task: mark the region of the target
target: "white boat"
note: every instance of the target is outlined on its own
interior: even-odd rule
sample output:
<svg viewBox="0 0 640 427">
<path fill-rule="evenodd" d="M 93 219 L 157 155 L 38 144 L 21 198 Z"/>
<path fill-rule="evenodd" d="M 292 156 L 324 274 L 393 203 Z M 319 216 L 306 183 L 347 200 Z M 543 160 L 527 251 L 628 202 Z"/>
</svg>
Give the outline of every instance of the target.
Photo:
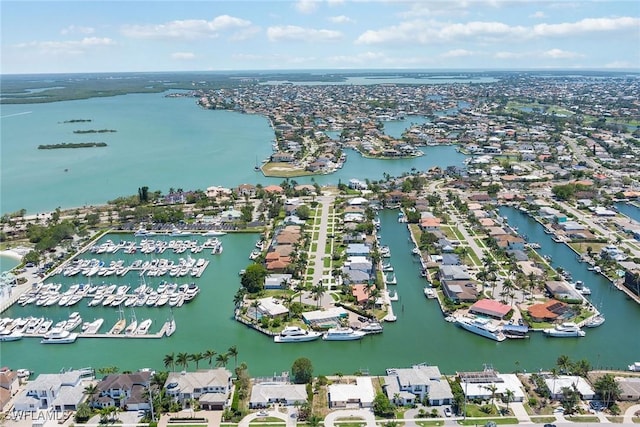
<svg viewBox="0 0 640 427">
<path fill-rule="evenodd" d="M 360 332 L 361 330 L 367 334 L 374 334 L 383 332 L 383 326 L 379 322 L 373 321 L 367 323 L 360 328 Z"/>
<path fill-rule="evenodd" d="M 633 364 L 629 365 L 628 366 L 628 370 L 631 371 L 636 372 L 640 372 L 640 362 L 634 362 Z"/>
<path fill-rule="evenodd" d="M 455 323 L 462 328 L 481 336 L 500 342 L 505 340 L 506 336 L 502 332 L 490 319 L 477 317 L 475 318 L 460 316 L 455 319 Z"/>
<path fill-rule="evenodd" d="M 70 332 L 63 329 L 55 328 L 50 331 L 46 333 L 41 341 L 42 344 L 55 344 L 57 343 L 62 344 L 71 343 L 75 342 L 78 336 L 78 333 Z"/>
<path fill-rule="evenodd" d="M 397 284 L 397 280 L 394 272 L 391 272 L 384 275 L 384 280 L 385 284 L 389 285 L 393 285 Z"/>
<path fill-rule="evenodd" d="M 73 312 L 68 319 L 65 324 L 64 329 L 68 331 L 71 331 L 75 329 L 82 324 L 82 319 L 79 314 L 78 312 Z"/>
<path fill-rule="evenodd" d="M 298 326 L 287 326 L 281 331 L 279 335 L 274 336 L 274 342 L 278 343 L 297 342 L 303 342 L 315 340 L 321 337 L 323 335 L 319 332 L 306 330 Z"/>
<path fill-rule="evenodd" d="M 605 321 L 605 317 L 601 314 L 597 314 L 586 321 L 584 324 L 585 327 L 593 328 L 602 325 Z"/>
<path fill-rule="evenodd" d="M 572 322 L 565 322 L 560 324 L 556 324 L 554 328 L 543 329 L 544 334 L 551 337 L 582 337 L 587 334 L 581 330 L 579 326 Z"/>
<path fill-rule="evenodd" d="M 27 378 L 29 378 L 31 375 L 31 371 L 30 371 L 26 369 L 19 369 L 16 371 L 18 378 L 22 379 Z"/>
<path fill-rule="evenodd" d="M 592 293 L 591 292 L 590 288 L 586 287 L 582 281 L 578 280 L 577 280 L 574 285 L 575 289 L 579 292 L 584 295 L 589 295 Z"/>
<path fill-rule="evenodd" d="M 366 333 L 362 331 L 357 331 L 352 329 L 348 327 L 344 328 L 331 328 L 323 335 L 322 340 L 335 340 L 339 341 L 350 340 L 356 340 L 360 339 L 366 335 Z"/>
<path fill-rule="evenodd" d="M 165 330 L 165 334 L 168 338 L 169 337 L 175 332 L 176 328 L 176 323 L 174 318 L 172 316 L 171 319 L 167 322 L 167 326 Z"/>
<path fill-rule="evenodd" d="M 222 236 L 227 234 L 226 232 L 219 230 L 209 230 L 202 235 L 205 236 Z"/>
<path fill-rule="evenodd" d="M 10 331 L 6 329 L 5 329 L 1 331 L 0 332 L 0 342 L 16 341 L 21 339 L 24 337 L 23 336 L 22 332 L 16 330 Z"/>
<path fill-rule="evenodd" d="M 104 322 L 104 318 L 99 318 L 91 322 L 87 322 L 83 324 L 82 329 L 83 333 L 89 334 L 93 334 L 97 333 Z"/>
<path fill-rule="evenodd" d="M 147 334 L 150 327 L 152 323 L 152 319 L 146 319 L 140 323 L 135 331 L 136 336 L 137 335 L 142 335 Z"/>
<path fill-rule="evenodd" d="M 424 289 L 424 293 L 426 297 L 432 299 L 437 297 L 436 293 L 434 289 L 430 287 L 425 287 Z"/>
</svg>

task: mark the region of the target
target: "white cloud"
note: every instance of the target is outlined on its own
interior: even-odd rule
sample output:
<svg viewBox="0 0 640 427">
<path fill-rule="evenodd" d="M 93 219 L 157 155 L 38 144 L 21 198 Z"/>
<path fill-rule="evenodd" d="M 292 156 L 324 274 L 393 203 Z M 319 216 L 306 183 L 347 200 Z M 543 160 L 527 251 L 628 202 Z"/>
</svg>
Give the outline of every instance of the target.
<svg viewBox="0 0 640 427">
<path fill-rule="evenodd" d="M 84 34 L 86 35 L 95 33 L 95 29 L 91 27 L 79 26 L 73 25 L 69 25 L 61 30 L 60 33 L 64 35 L 77 33 L 78 34 Z"/>
<path fill-rule="evenodd" d="M 288 40 L 308 42 L 329 41 L 337 40 L 342 38 L 342 33 L 338 31 L 312 29 L 289 25 L 290 26 L 279 26 L 269 27 L 267 30 L 267 36 L 269 40 L 273 42 L 277 41 Z"/>
<path fill-rule="evenodd" d="M 183 39 L 190 40 L 204 38 L 216 38 L 221 31 L 250 27 L 251 22 L 243 19 L 234 17 L 227 15 L 220 15 L 210 21 L 194 19 L 188 20 L 177 20 L 168 22 L 163 24 L 147 25 L 130 25 L 122 27 L 122 33 L 126 36 L 134 38 L 163 39 Z"/>
<path fill-rule="evenodd" d="M 531 18 L 540 19 L 541 19 L 546 17 L 545 13 L 542 11 L 538 11 L 528 16 Z"/>
<path fill-rule="evenodd" d="M 474 52 L 464 49 L 455 49 L 444 53 L 440 56 L 447 58 L 467 57 L 475 54 Z"/>
<path fill-rule="evenodd" d="M 93 48 L 98 47 L 115 45 L 116 43 L 110 38 L 86 37 L 80 40 L 62 41 L 34 41 L 15 45 L 15 47 L 22 49 L 26 48 L 31 49 L 36 49 L 43 53 L 54 55 L 77 55 L 82 54 Z"/>
<path fill-rule="evenodd" d="M 583 57 L 584 55 L 574 52 L 566 51 L 559 49 L 555 48 L 544 52 L 542 54 L 543 57 L 555 59 L 573 59 Z"/>
<path fill-rule="evenodd" d="M 537 36 L 568 36 L 589 33 L 628 30 L 626 29 L 637 30 L 640 26 L 640 18 L 626 17 L 620 17 L 618 18 L 592 18 L 584 19 L 574 23 L 548 24 L 538 24 L 533 27 L 533 33 Z"/>
<path fill-rule="evenodd" d="M 327 0 L 328 5 L 331 6 L 339 6 L 345 3 L 345 0 Z"/>
<path fill-rule="evenodd" d="M 345 64 L 355 65 L 366 64 L 370 63 L 371 61 L 380 62 L 386 62 L 386 58 L 384 54 L 375 52 L 366 52 L 355 55 L 342 55 L 330 57 L 327 59 L 338 66 Z"/>
<path fill-rule="evenodd" d="M 319 4 L 318 0 L 298 0 L 294 5 L 295 9 L 300 13 L 306 14 L 310 14 L 316 11 L 317 9 Z"/>
<path fill-rule="evenodd" d="M 330 21 L 337 24 L 353 23 L 356 22 L 352 19 L 348 17 L 343 15 L 338 15 L 340 16 L 334 16 L 329 18 Z"/>
<path fill-rule="evenodd" d="M 172 60 L 191 60 L 196 58 L 195 54 L 191 52 L 175 52 L 170 55 Z"/>
</svg>

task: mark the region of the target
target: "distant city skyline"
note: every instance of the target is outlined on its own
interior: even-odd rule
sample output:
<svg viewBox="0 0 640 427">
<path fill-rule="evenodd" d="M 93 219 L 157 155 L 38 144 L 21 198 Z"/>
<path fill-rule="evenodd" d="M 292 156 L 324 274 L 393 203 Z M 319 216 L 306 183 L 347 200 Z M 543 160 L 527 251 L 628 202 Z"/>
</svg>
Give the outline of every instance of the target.
<svg viewBox="0 0 640 427">
<path fill-rule="evenodd" d="M 563 69 L 640 70 L 640 1 L 555 1 L 449 0 L 433 1 L 367 0 L 179 1 L 2 1 L 0 5 L 2 16 L 0 73 L 5 74 L 97 72 L 210 71 L 256 70 L 415 69 Z"/>
</svg>

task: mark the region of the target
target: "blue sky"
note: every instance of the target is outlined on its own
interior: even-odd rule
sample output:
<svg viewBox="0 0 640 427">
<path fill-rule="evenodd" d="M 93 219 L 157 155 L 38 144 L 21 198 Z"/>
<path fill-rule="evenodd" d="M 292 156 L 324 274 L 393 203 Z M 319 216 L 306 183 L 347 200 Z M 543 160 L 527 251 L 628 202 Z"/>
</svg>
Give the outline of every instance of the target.
<svg viewBox="0 0 640 427">
<path fill-rule="evenodd" d="M 0 1 L 1 25 L 1 74 L 84 72 L 334 69 L 596 69 L 640 70 L 640 1 L 502 0 L 443 0 L 437 1 L 363 0 L 169 1 Z"/>
</svg>

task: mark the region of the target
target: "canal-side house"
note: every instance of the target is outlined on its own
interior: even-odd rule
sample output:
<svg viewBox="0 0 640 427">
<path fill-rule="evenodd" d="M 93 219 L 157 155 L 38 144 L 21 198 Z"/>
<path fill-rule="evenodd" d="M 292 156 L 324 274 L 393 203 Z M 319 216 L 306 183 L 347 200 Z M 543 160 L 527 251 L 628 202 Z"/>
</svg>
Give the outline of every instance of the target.
<svg viewBox="0 0 640 427">
<path fill-rule="evenodd" d="M 545 284 L 545 288 L 550 295 L 555 299 L 564 301 L 569 302 L 580 302 L 583 300 L 581 295 L 579 294 L 577 290 L 568 283 L 563 281 L 546 281 Z"/>
<path fill-rule="evenodd" d="M 524 387 L 516 374 L 501 374 L 487 366 L 484 370 L 471 372 L 457 372 L 463 392 L 468 400 L 474 399 L 489 400 L 493 397 L 500 397 L 505 401 L 507 394 L 507 389 L 513 393 L 511 400 L 513 402 L 521 402 L 525 399 Z M 490 391 L 495 387 L 495 392 Z"/>
<path fill-rule="evenodd" d="M 453 394 L 448 381 L 441 374 L 437 366 L 416 365 L 410 368 L 394 368 L 386 370 L 387 375 L 383 377 L 384 383 L 383 388 L 388 398 L 398 405 L 412 405 L 420 403 L 427 397 L 430 406 L 434 406 L 447 405 L 453 403 Z"/>
<path fill-rule="evenodd" d="M 335 383 L 328 386 L 328 399 L 330 408 L 345 408 L 349 407 L 358 408 L 370 408 L 373 404 L 375 393 L 371 377 L 357 377 L 353 380 L 348 380 L 347 384 Z"/>
<path fill-rule="evenodd" d="M 144 397 L 144 391 L 148 388 L 152 372 L 150 371 L 140 371 L 127 374 L 112 374 L 105 377 L 96 385 L 97 391 L 97 397 L 89 400 L 90 406 L 103 408 L 110 407 L 125 408 L 130 411 L 135 410 L 148 410 L 150 407 L 148 399 Z"/>
<path fill-rule="evenodd" d="M 571 389 L 575 388 L 583 400 L 593 400 L 595 397 L 595 392 L 584 378 L 578 376 L 558 375 L 560 376 L 547 375 L 544 380 L 551 394 L 551 399 L 560 400 L 563 398 L 563 389 L 567 388 Z"/>
<path fill-rule="evenodd" d="M 298 404 L 303 404 L 307 402 L 307 392 L 304 384 L 277 383 L 269 382 L 257 383 L 252 386 L 251 395 L 249 405 L 251 409 L 265 408 L 272 404 L 278 403 L 282 405 L 291 406 Z"/>
<path fill-rule="evenodd" d="M 18 411 L 35 411 L 39 409 L 48 409 L 60 412 L 70 410 L 76 410 L 78 405 L 85 399 L 84 389 L 86 385 L 85 380 L 92 378 L 92 372 L 84 370 L 74 370 L 56 374 L 41 374 L 33 381 L 26 384 L 22 392 L 17 395 L 14 400 L 14 408 Z"/>
<path fill-rule="evenodd" d="M 20 381 L 18 377 L 17 372 L 4 368 L 0 372 L 0 411 L 4 410 L 5 405 L 7 405 L 11 399 L 19 390 L 19 383 Z"/>
<path fill-rule="evenodd" d="M 199 401 L 201 408 L 210 410 L 223 409 L 228 398 L 232 385 L 232 377 L 231 372 L 224 368 L 217 368 L 215 369 L 201 370 L 194 372 L 170 372 L 164 386 L 167 394 L 183 407 L 190 407 L 191 399 L 195 399 Z"/>
</svg>

